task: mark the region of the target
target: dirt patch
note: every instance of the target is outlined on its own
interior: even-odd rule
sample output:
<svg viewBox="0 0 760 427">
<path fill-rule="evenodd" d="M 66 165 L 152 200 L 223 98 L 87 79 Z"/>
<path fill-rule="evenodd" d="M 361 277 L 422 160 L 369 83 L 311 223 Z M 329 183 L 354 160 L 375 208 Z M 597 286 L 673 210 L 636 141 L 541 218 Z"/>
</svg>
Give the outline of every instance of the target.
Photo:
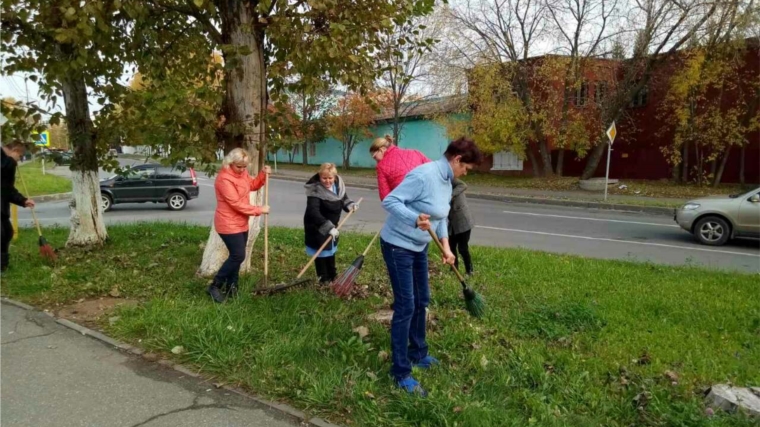
<svg viewBox="0 0 760 427">
<path fill-rule="evenodd" d="M 138 301 L 122 298 L 103 297 L 98 299 L 86 300 L 81 300 L 73 304 L 64 306 L 57 310 L 56 315 L 63 318 L 82 324 L 82 323 L 91 324 L 95 323 L 104 316 L 113 312 L 116 307 L 123 306 L 132 306 L 137 305 Z"/>
</svg>

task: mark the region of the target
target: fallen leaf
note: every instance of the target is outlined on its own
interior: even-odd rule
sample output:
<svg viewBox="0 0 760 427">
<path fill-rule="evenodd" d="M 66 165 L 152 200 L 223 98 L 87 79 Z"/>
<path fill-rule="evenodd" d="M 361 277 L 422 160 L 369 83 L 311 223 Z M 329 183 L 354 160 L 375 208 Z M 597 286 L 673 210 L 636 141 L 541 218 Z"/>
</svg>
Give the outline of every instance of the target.
<svg viewBox="0 0 760 427">
<path fill-rule="evenodd" d="M 120 319 L 120 316 L 109 317 L 109 325 L 112 326 Z"/>
<path fill-rule="evenodd" d="M 172 348 L 171 352 L 178 355 L 183 353 L 184 352 L 184 348 L 181 346 L 174 346 L 176 347 Z"/>
<path fill-rule="evenodd" d="M 480 360 L 480 364 L 482 368 L 486 368 L 489 363 L 488 359 L 484 356 L 486 355 L 482 355 Z"/>
<path fill-rule="evenodd" d="M 368 372 L 366 373 L 367 377 L 368 377 L 374 381 L 377 381 L 378 379 L 377 375 L 375 373 L 371 372 Z"/>
<path fill-rule="evenodd" d="M 378 354 L 378 358 L 380 361 L 384 361 L 388 360 L 389 356 L 387 352 L 385 351 L 379 351 Z"/>
<path fill-rule="evenodd" d="M 115 298 L 119 297 L 120 296 L 120 292 L 118 288 L 118 285 L 114 285 L 109 293 L 109 295 Z"/>
<path fill-rule="evenodd" d="M 375 399 L 375 397 L 371 392 L 367 391 L 365 391 L 364 395 L 370 399 Z"/>
<path fill-rule="evenodd" d="M 453 409 L 453 411 L 456 413 L 461 413 L 463 409 L 461 409 L 463 408 L 458 406 Z"/>
<path fill-rule="evenodd" d="M 369 333 L 369 331 L 367 327 L 365 326 L 360 326 L 358 327 L 353 329 L 353 331 L 357 333 L 362 339 L 366 337 Z"/>
</svg>

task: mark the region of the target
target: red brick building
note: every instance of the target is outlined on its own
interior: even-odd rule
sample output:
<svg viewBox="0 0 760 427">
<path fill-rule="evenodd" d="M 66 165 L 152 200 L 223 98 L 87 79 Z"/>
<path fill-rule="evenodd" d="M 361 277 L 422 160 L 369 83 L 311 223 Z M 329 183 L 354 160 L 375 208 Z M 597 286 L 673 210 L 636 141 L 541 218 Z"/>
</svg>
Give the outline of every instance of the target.
<svg viewBox="0 0 760 427">
<path fill-rule="evenodd" d="M 612 151 L 610 177 L 622 179 L 670 179 L 673 175 L 673 167 L 667 161 L 661 148 L 672 143 L 674 130 L 672 125 L 673 119 L 662 108 L 672 76 L 680 71 L 685 55 L 682 51 L 665 60 L 658 62 L 646 87 L 616 123 L 618 134 Z M 590 117 L 597 116 L 594 103 L 617 83 L 621 61 L 601 59 L 585 68 L 584 81 L 572 99 L 573 108 Z M 757 39 L 746 40 L 743 65 L 740 70 L 735 89 L 723 94 L 726 105 L 736 105 L 737 97 L 743 97 L 745 103 L 750 104 L 755 92 L 750 82 L 757 82 L 760 71 L 760 44 Z M 480 170 L 503 174 L 533 176 L 533 165 L 529 157 L 521 161 L 510 153 L 496 153 Z M 749 144 L 745 147 L 744 160 L 745 183 L 760 183 L 760 132 L 755 131 L 745 136 Z M 721 182 L 739 182 L 739 176 L 741 152 L 738 147 L 731 147 Z M 586 165 L 586 158 L 577 158 L 575 152 L 564 150 L 563 176 L 580 176 Z M 595 176 L 604 176 L 606 163 L 606 150 L 595 172 Z M 689 170 L 696 164 L 696 154 L 693 149 L 688 154 Z M 539 86 L 562 91 L 560 81 Z M 552 146 L 552 164 L 556 165 L 558 151 Z M 597 132 L 599 128 L 592 125 L 594 120 L 589 120 L 589 132 Z M 540 159 L 537 147 L 531 144 L 535 159 Z M 710 173 L 711 165 L 705 162 L 703 169 L 705 173 Z M 549 57 L 540 57 L 530 60 L 538 63 Z"/>
</svg>

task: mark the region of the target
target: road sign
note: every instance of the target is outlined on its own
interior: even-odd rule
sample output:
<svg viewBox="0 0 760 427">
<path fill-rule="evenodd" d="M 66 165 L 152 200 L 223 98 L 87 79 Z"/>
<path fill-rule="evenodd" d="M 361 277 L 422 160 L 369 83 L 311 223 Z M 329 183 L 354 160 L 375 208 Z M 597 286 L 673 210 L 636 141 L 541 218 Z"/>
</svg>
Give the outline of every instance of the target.
<svg viewBox="0 0 760 427">
<path fill-rule="evenodd" d="M 617 133 L 615 122 L 613 121 L 611 125 L 608 129 L 606 133 L 609 139 L 611 145 L 613 144 Z"/>
<path fill-rule="evenodd" d="M 613 145 L 615 138 L 617 134 L 615 122 L 613 121 L 611 125 L 608 129 L 606 133 L 609 139 L 608 151 L 607 156 L 607 161 L 605 179 L 605 184 L 604 201 L 607 202 L 607 197 L 609 181 L 609 172 L 611 153 L 611 146 Z"/>
<path fill-rule="evenodd" d="M 49 147 L 50 145 L 50 134 L 48 130 L 44 131 L 40 134 L 34 133 L 32 135 L 32 139 L 34 140 L 35 146 L 40 146 Z"/>
</svg>

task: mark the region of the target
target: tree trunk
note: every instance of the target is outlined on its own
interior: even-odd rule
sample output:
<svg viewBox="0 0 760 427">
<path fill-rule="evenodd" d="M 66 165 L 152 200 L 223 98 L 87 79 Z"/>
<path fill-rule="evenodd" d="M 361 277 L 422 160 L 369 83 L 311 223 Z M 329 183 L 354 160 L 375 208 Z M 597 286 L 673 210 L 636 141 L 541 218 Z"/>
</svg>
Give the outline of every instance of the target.
<svg viewBox="0 0 760 427">
<path fill-rule="evenodd" d="M 565 150 L 563 149 L 559 149 L 558 151 L 557 158 L 556 171 L 556 175 L 560 177 L 563 176 L 563 170 L 564 156 Z"/>
<path fill-rule="evenodd" d="M 585 180 L 591 178 L 595 173 L 600 160 L 605 151 L 606 145 L 600 139 L 591 151 L 591 152 L 587 159 L 586 164 L 580 178 L 581 180 Z"/>
<path fill-rule="evenodd" d="M 347 137 L 344 145 L 343 156 L 343 167 L 346 171 L 350 169 L 350 155 L 351 155 L 354 143 L 354 137 L 352 136 Z"/>
<path fill-rule="evenodd" d="M 746 143 L 741 145 L 740 156 L 739 179 L 739 183 L 742 185 L 745 185 L 745 156 L 746 150 L 745 152 Z"/>
<path fill-rule="evenodd" d="M 547 177 L 553 175 L 553 169 L 551 155 L 548 142 L 545 137 L 541 136 L 538 141 L 539 153 L 541 158 L 542 166 L 542 176 Z"/>
<path fill-rule="evenodd" d="M 302 150 L 303 148 L 302 159 L 302 163 L 304 166 L 308 165 L 308 151 L 307 153 L 309 142 L 304 142 L 303 145 Z"/>
<path fill-rule="evenodd" d="M 66 123 L 70 139 L 74 149 L 74 157 L 71 167 L 72 172 L 73 198 L 69 205 L 71 209 L 71 228 L 66 246 L 91 246 L 102 245 L 108 237 L 101 210 L 97 155 L 93 127 L 90 117 L 88 105 L 86 85 L 81 75 L 68 76 L 61 82 L 66 110 Z"/>
<path fill-rule="evenodd" d="M 528 157 L 531 164 L 533 175 L 535 177 L 540 177 L 541 175 L 540 166 L 530 144 L 526 147 L 526 152 Z"/>
<path fill-rule="evenodd" d="M 689 142 L 685 141 L 683 146 L 682 165 L 682 183 L 688 183 L 689 179 L 689 155 L 690 157 L 689 148 Z"/>
<path fill-rule="evenodd" d="M 725 168 L 728 159 L 730 155 L 731 148 L 730 146 L 726 148 L 726 152 L 721 160 L 720 164 L 714 176 L 713 186 L 716 187 L 720 184 Z"/>
<path fill-rule="evenodd" d="M 260 171 L 261 153 L 265 148 L 263 115 L 266 110 L 266 73 L 263 49 L 263 33 L 257 27 L 257 18 L 254 6 L 250 2 L 227 1 L 221 2 L 220 11 L 223 43 L 239 47 L 248 47 L 251 53 L 244 55 L 233 53 L 225 56 L 225 63 L 237 65 L 225 72 L 225 107 L 233 133 L 227 135 L 227 147 L 244 147 L 248 152 L 250 161 L 249 172 L 253 177 Z M 213 227 L 204 251 L 202 263 L 197 272 L 198 276 L 209 277 L 215 274 L 226 257 L 226 248 Z M 246 259 L 241 266 L 241 274 L 250 271 L 252 247 L 259 233 L 259 217 L 250 217 Z M 258 192 L 251 192 L 250 197 L 251 204 L 260 204 L 263 189 Z"/>
<path fill-rule="evenodd" d="M 680 180 L 681 174 L 681 170 L 682 162 L 678 162 L 680 163 L 677 163 L 672 166 L 671 175 L 671 179 L 674 183 L 678 183 Z"/>
<path fill-rule="evenodd" d="M 717 159 L 715 159 L 710 161 L 710 175 L 713 179 L 716 175 L 717 169 Z"/>
</svg>

